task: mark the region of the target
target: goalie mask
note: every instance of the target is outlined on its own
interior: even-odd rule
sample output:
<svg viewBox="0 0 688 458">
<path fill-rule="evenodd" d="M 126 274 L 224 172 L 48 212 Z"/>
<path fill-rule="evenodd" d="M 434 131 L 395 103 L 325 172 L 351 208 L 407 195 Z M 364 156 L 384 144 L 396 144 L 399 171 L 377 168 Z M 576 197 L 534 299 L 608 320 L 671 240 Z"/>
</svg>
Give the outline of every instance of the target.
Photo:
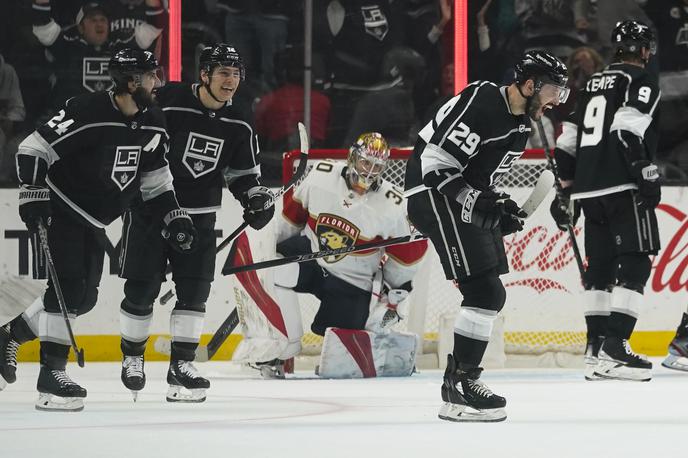
<svg viewBox="0 0 688 458">
<path fill-rule="evenodd" d="M 362 134 L 350 148 L 347 163 L 347 170 L 346 175 L 347 183 L 352 190 L 361 195 L 363 195 L 371 189 L 374 190 L 378 187 L 383 173 L 387 166 L 387 161 L 390 155 L 390 151 L 387 142 L 380 133 L 373 132 Z"/>
</svg>

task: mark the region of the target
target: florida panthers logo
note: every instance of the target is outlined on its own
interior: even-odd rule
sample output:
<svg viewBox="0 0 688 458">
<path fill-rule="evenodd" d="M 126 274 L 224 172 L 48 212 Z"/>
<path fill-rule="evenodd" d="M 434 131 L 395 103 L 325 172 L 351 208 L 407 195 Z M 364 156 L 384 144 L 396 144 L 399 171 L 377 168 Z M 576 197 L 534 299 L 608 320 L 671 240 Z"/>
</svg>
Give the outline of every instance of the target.
<svg viewBox="0 0 688 458">
<path fill-rule="evenodd" d="M 217 166 L 218 162 L 223 146 L 224 140 L 200 134 L 194 132 L 190 132 L 188 138 L 184 154 L 182 160 L 185 166 L 195 179 L 214 170 Z"/>
<path fill-rule="evenodd" d="M 111 79 L 108 70 L 109 58 L 105 57 L 88 57 L 83 58 L 82 67 L 82 84 L 88 91 L 93 92 L 108 90 L 112 88 L 114 84 Z"/>
<path fill-rule="evenodd" d="M 316 223 L 315 232 L 318 237 L 320 250 L 336 249 L 353 246 L 356 242 L 360 233 L 360 229 L 346 219 L 330 214 L 323 213 L 319 215 Z M 333 263 L 338 261 L 343 258 L 346 254 L 331 256 L 323 258 L 327 263 Z"/>
<path fill-rule="evenodd" d="M 141 146 L 118 146 L 115 153 L 115 158 L 111 174 L 111 178 L 118 188 L 122 191 L 130 184 L 134 181 L 137 173 L 141 152 Z"/>
</svg>

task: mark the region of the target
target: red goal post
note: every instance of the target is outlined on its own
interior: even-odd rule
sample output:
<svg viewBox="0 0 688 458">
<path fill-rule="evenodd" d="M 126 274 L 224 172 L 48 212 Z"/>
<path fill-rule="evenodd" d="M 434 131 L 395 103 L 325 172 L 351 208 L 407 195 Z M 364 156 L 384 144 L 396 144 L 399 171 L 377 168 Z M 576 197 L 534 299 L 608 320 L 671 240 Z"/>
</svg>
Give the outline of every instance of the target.
<svg viewBox="0 0 688 458">
<path fill-rule="evenodd" d="M 505 320 L 499 325 L 498 352 L 514 358 L 518 355 L 538 355 L 539 364 L 570 365 L 560 355 L 581 354 L 585 346 L 585 328 L 580 300 L 582 288 L 568 238 L 564 232 L 559 231 L 551 220 L 548 210 L 549 197 L 527 222 L 523 231 L 503 238 L 510 265 L 510 273 L 501 277 L 507 290 L 507 303 L 502 314 Z M 426 351 L 438 351 L 441 360 L 442 334 L 451 334 L 453 319 L 461 299 L 458 291 L 445 279 L 436 254 L 431 249 L 414 281 L 410 318 L 400 324 L 400 329 L 414 331 L 423 337 Z M 518 202 L 523 202 L 547 163 L 542 149 L 526 151 L 497 186 L 508 193 Z M 392 149 L 389 165 L 383 177 L 402 188 L 406 162 L 412 151 L 408 149 Z M 344 161 L 348 155 L 347 149 L 314 149 L 309 152 L 309 163 L 324 160 Z M 299 150 L 284 154 L 283 179 L 287 182 L 298 164 Z M 317 302 L 305 297 L 301 298 L 305 329 L 309 329 L 312 317 L 317 309 Z M 304 348 L 319 352 L 319 338 L 308 334 L 304 338 Z"/>
</svg>

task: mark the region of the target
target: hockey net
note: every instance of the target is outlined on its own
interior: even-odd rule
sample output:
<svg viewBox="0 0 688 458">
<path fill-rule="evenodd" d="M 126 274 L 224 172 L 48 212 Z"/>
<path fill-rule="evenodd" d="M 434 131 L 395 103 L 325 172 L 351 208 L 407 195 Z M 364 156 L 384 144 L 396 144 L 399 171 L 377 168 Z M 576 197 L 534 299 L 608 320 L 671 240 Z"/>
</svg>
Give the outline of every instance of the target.
<svg viewBox="0 0 688 458">
<path fill-rule="evenodd" d="M 507 291 L 507 302 L 502 313 L 503 319 L 497 340 L 498 352 L 507 355 L 551 355 L 560 360 L 556 354 L 579 354 L 584 351 L 585 341 L 583 314 L 578 300 L 582 287 L 567 234 L 558 230 L 549 216 L 548 207 L 552 198 L 548 197 L 532 217 L 527 220 L 524 230 L 503 238 L 510 266 L 510 273 L 501 277 Z M 410 317 L 397 325 L 400 330 L 409 330 L 423 336 L 425 351 L 435 351 L 442 333 L 451 335 L 454 318 L 461 300 L 458 290 L 445 278 L 436 253 L 431 247 L 414 281 Z M 547 163 L 543 150 L 529 150 L 516 162 L 511 170 L 498 185 L 499 189 L 509 193 L 516 202 L 525 201 Z M 393 149 L 389 165 L 383 177 L 398 186 L 403 187 L 406 161 L 411 154 L 411 150 Z M 345 161 L 348 150 L 310 150 L 309 163 L 322 160 Z M 318 305 L 316 298 L 300 295 L 305 330 L 309 329 Z M 286 183 L 298 165 L 298 151 L 285 154 L 283 176 Z M 304 353 L 319 353 L 321 337 L 307 332 L 303 339 Z M 554 365 L 569 365 L 554 361 Z"/>
</svg>

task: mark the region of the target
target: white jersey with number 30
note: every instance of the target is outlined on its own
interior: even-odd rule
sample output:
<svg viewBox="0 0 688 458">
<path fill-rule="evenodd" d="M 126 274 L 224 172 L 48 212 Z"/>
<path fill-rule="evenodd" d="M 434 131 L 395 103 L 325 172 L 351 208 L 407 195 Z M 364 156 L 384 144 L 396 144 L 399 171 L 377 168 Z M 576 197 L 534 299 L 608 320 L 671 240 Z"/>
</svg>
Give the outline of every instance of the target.
<svg viewBox="0 0 688 458">
<path fill-rule="evenodd" d="M 310 241 L 312 251 L 320 251 L 409 235 L 411 231 L 406 212 L 406 203 L 400 191 L 384 179 L 377 190 L 372 190 L 362 196 L 350 190 L 344 176 L 345 164 L 325 161 L 316 164 L 308 176 L 294 192 L 286 194 L 282 218 L 278 227 L 277 242 L 282 241 L 303 231 Z M 427 248 L 427 241 L 421 240 L 412 243 L 356 252 L 350 254 L 321 258 L 316 261 L 330 273 L 362 289 L 371 291 L 373 278 L 384 255 L 388 257 L 383 268 L 385 281 L 393 288 L 399 287 L 412 279 Z"/>
</svg>

